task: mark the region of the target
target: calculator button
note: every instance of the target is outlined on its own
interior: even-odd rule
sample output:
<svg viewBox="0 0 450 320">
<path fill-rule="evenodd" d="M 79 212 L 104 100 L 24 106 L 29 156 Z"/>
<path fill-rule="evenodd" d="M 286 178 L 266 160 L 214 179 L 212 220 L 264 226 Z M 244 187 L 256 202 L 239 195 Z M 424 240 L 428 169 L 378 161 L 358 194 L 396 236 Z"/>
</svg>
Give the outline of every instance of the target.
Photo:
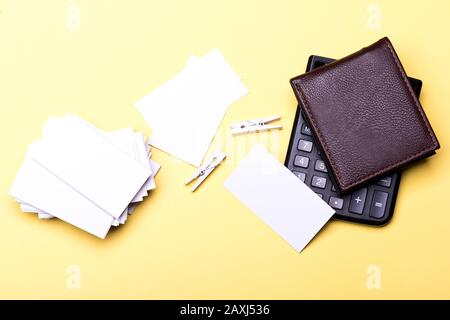
<svg viewBox="0 0 450 320">
<path fill-rule="evenodd" d="M 377 182 L 377 186 L 378 185 L 385 187 L 389 187 L 391 186 L 392 178 L 390 177 L 385 177 L 381 179 Z"/>
<path fill-rule="evenodd" d="M 341 198 L 334 197 L 330 197 L 329 204 L 332 208 L 337 209 L 339 209 L 338 210 L 343 208 L 343 199 Z"/>
<path fill-rule="evenodd" d="M 308 167 L 309 163 L 309 158 L 304 156 L 296 155 L 294 161 L 294 165 L 299 167 L 306 168 Z"/>
<path fill-rule="evenodd" d="M 320 160 L 316 160 L 315 165 L 315 170 L 318 171 L 326 173 L 328 172 L 326 167 L 324 161 Z"/>
<path fill-rule="evenodd" d="M 352 194 L 350 201 L 349 211 L 356 214 L 362 214 L 366 199 L 367 194 L 367 190 L 366 188 L 362 188 Z"/>
<path fill-rule="evenodd" d="M 300 139 L 297 146 L 297 149 L 301 151 L 307 152 L 311 152 L 313 146 L 311 141 L 304 140 Z"/>
<path fill-rule="evenodd" d="M 384 216 L 388 197 L 388 193 L 380 191 L 375 191 L 374 193 L 370 211 L 370 216 L 376 218 L 381 218 Z"/>
<path fill-rule="evenodd" d="M 319 193 L 315 193 L 322 199 L 323 199 L 323 195 Z"/>
<path fill-rule="evenodd" d="M 335 192 L 337 191 L 335 186 L 333 185 L 332 184 L 331 190 Z"/>
<path fill-rule="evenodd" d="M 301 132 L 306 135 L 310 136 L 312 135 L 310 127 L 308 126 L 304 123 L 302 127 Z"/>
<path fill-rule="evenodd" d="M 326 185 L 326 178 L 322 177 L 314 176 L 312 178 L 311 185 L 318 188 L 325 189 Z"/>
<path fill-rule="evenodd" d="M 293 171 L 293 172 L 297 177 L 298 178 L 303 182 L 305 182 L 306 176 L 306 174 L 302 172 Z"/>
</svg>

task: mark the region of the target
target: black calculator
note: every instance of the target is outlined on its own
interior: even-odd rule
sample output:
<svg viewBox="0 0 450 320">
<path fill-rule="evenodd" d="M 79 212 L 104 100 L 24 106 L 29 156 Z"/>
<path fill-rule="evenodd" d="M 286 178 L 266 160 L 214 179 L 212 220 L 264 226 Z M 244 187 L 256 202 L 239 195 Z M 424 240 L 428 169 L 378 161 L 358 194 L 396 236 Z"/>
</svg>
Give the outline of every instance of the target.
<svg viewBox="0 0 450 320">
<path fill-rule="evenodd" d="M 299 105 L 295 117 L 286 158 L 285 166 L 332 207 L 336 211 L 334 218 L 371 225 L 383 225 L 389 222 L 393 214 L 400 181 L 400 172 L 394 173 L 348 194 L 338 194 L 329 175 L 327 166 L 322 159 L 309 125 L 305 119 Z M 307 65 L 307 72 L 336 60 L 314 55 L 309 57 Z M 423 81 L 413 78 L 408 78 L 417 97 L 419 97 Z"/>
</svg>

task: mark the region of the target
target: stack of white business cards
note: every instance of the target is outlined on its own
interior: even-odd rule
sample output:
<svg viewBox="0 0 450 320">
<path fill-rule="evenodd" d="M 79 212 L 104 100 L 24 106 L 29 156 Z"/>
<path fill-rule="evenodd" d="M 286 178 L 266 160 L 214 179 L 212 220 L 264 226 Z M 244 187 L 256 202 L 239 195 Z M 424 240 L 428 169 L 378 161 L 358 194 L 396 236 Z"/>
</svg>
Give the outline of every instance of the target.
<svg viewBox="0 0 450 320">
<path fill-rule="evenodd" d="M 46 219 L 56 217 L 103 239 L 112 226 L 123 224 L 139 202 L 149 195 L 149 191 L 156 187 L 154 178 L 160 167 L 157 163 L 150 159 L 150 150 L 142 134 L 134 132 L 131 128 L 110 132 L 102 131 L 75 115 L 67 115 L 61 118 L 50 118 L 44 126 L 41 140 L 32 143 L 29 147 L 24 161 L 10 190 L 10 194 L 19 202 L 22 211 L 38 213 L 39 218 Z"/>
<path fill-rule="evenodd" d="M 152 91 L 137 102 L 136 106 L 152 130 L 152 134 L 149 141 L 151 145 L 168 153 L 194 166 L 199 167 L 212 141 L 229 106 L 248 93 L 248 91 L 239 75 L 232 68 L 218 49 L 214 49 L 201 57 L 191 56 L 183 70 L 169 80 Z"/>
</svg>

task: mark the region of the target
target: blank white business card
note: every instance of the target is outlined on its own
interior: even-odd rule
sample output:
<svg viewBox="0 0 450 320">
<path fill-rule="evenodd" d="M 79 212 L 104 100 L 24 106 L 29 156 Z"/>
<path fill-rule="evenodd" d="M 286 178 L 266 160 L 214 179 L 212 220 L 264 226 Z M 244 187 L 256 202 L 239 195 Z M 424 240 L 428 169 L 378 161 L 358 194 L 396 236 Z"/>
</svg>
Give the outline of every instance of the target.
<svg viewBox="0 0 450 320">
<path fill-rule="evenodd" d="M 241 162 L 238 167 L 225 182 L 225 187 L 292 246 L 297 252 L 301 252 L 304 248 L 334 214 L 334 210 L 328 205 L 314 192 L 301 181 L 262 146 L 257 144 Z"/>
<path fill-rule="evenodd" d="M 84 230 L 94 235 L 103 239 L 109 231 L 114 218 L 95 204 L 87 199 L 64 182 L 59 179 L 32 159 L 33 145 L 30 146 L 27 156 L 22 165 L 10 190 L 10 194 L 14 197 L 38 209 L 38 213 L 50 213 L 58 218 Z"/>
<path fill-rule="evenodd" d="M 124 212 L 128 205 L 147 180 L 151 175 L 151 169 L 143 165 L 121 149 L 104 136 L 73 116 L 66 116 L 63 121 L 59 121 L 56 125 L 49 121 L 43 131 L 42 140 L 38 142 L 32 156 L 34 160 L 117 219 Z"/>
<path fill-rule="evenodd" d="M 218 49 L 214 49 L 202 57 L 191 57 L 183 70 L 173 77 L 136 102 L 136 106 L 152 130 L 152 135 L 149 141 L 151 145 L 197 167 L 200 165 L 229 106 L 248 93 L 247 89 L 240 78 L 235 72 Z"/>
</svg>

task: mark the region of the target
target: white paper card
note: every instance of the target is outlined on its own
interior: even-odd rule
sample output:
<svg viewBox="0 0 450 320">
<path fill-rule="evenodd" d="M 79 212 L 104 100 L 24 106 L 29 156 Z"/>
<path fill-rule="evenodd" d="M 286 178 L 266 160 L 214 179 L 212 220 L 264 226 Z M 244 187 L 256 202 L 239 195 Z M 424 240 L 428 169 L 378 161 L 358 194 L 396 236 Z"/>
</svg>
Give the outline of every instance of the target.
<svg viewBox="0 0 450 320">
<path fill-rule="evenodd" d="M 82 229 L 103 239 L 110 228 L 114 218 L 103 210 L 45 169 L 32 159 L 31 154 L 33 146 L 31 144 L 29 152 L 10 190 L 10 194 L 14 197 L 34 207 L 39 209 L 39 213 L 44 213 L 51 212 L 51 215 L 55 216 L 69 223 Z"/>
<path fill-rule="evenodd" d="M 137 102 L 136 106 L 152 130 L 152 135 L 149 141 L 151 145 L 197 167 L 200 165 L 217 130 L 230 104 L 236 101 L 246 94 L 247 90 L 239 77 L 226 61 L 218 49 L 214 49 L 201 58 L 195 57 L 190 58 L 184 70 L 154 90 Z"/>
<path fill-rule="evenodd" d="M 49 126 L 50 122 L 44 127 L 43 136 L 32 156 L 34 160 L 117 219 L 120 216 L 145 182 L 151 176 L 151 171 L 122 150 L 113 144 L 106 138 L 74 117 L 65 117 L 64 122 L 60 121 L 57 127 Z"/>
<path fill-rule="evenodd" d="M 297 252 L 301 252 L 304 248 L 334 214 L 334 210 L 329 206 L 263 147 L 258 143 L 241 162 L 238 167 L 225 182 L 225 187 L 267 224 L 289 243 Z"/>
</svg>

